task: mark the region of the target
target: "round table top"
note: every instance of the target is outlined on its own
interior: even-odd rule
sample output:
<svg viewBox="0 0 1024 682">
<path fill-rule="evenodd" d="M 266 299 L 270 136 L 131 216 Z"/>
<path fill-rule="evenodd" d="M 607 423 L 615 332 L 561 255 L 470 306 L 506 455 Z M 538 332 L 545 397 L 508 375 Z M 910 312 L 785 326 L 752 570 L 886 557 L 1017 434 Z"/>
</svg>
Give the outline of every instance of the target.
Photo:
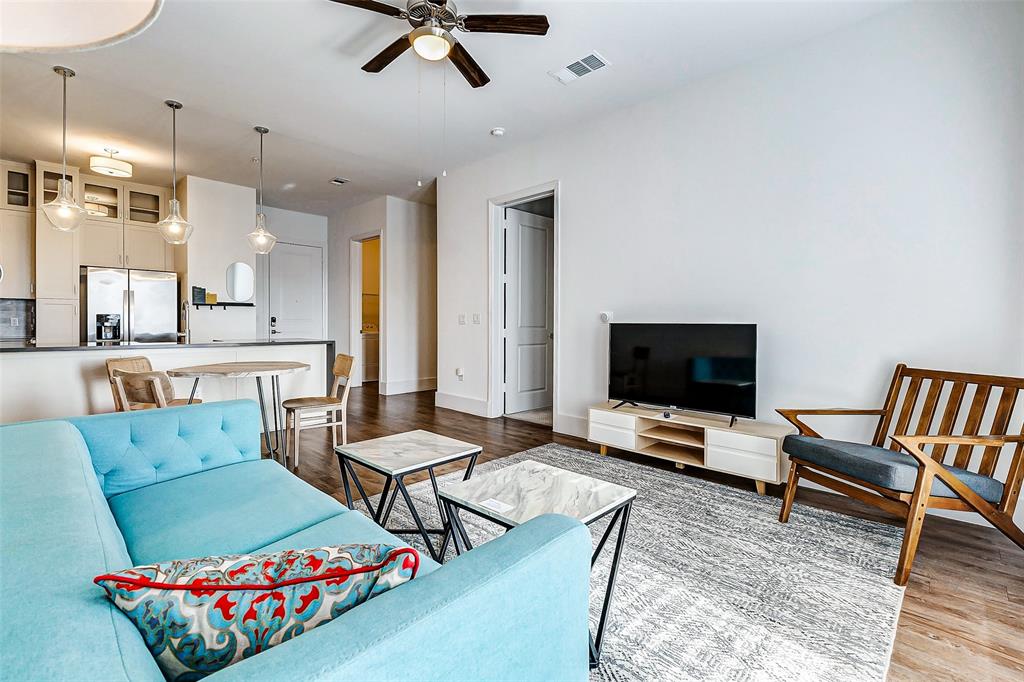
<svg viewBox="0 0 1024 682">
<path fill-rule="evenodd" d="M 191 366 L 167 370 L 167 376 L 195 378 L 212 376 L 230 378 L 238 378 L 288 374 L 309 370 L 311 366 L 307 363 L 283 361 L 245 361 L 241 362 L 230 362 Z"/>
</svg>

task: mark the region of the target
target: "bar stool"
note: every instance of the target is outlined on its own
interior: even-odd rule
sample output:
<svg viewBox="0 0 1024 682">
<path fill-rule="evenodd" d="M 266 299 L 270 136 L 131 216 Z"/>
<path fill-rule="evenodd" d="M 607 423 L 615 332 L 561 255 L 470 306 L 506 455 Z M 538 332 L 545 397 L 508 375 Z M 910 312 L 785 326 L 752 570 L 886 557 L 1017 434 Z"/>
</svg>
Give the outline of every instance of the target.
<svg viewBox="0 0 1024 682">
<path fill-rule="evenodd" d="M 292 469 L 297 470 L 299 465 L 299 448 L 300 432 L 304 430 L 330 427 L 333 445 L 338 446 L 336 426 L 340 425 L 342 430 L 342 444 L 347 444 L 347 404 L 349 395 L 351 371 L 354 363 L 354 356 L 339 353 L 335 359 L 332 371 L 334 378 L 329 396 L 291 398 L 281 404 L 285 412 L 285 422 L 286 434 L 290 432 L 292 436 L 292 451 L 286 436 L 285 449 L 285 460 L 288 465 L 289 453 L 294 452 Z M 311 412 L 321 412 L 325 410 L 330 414 L 324 416 L 318 415 L 306 419 L 307 423 L 303 424 L 304 414 Z M 339 389 L 343 389 L 340 396 Z"/>
</svg>

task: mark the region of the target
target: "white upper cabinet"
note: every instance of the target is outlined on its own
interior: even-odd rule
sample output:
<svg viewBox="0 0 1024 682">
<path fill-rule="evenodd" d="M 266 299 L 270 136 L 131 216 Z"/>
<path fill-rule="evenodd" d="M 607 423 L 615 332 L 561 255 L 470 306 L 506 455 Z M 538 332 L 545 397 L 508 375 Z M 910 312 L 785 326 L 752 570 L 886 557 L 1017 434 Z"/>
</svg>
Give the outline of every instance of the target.
<svg viewBox="0 0 1024 682">
<path fill-rule="evenodd" d="M 86 207 L 90 214 L 81 231 L 80 246 L 80 263 L 84 266 L 116 267 L 151 270 L 173 269 L 173 252 L 160 235 L 156 225 L 166 213 L 167 189 L 134 183 L 127 183 L 96 176 L 82 175 L 81 181 Z"/>
<path fill-rule="evenodd" d="M 0 209 L 9 209 L 30 212 L 35 208 L 35 196 L 34 192 L 35 180 L 34 173 L 28 164 L 0 161 Z"/>
<path fill-rule="evenodd" d="M 32 213 L 18 210 L 0 209 L 0 266 L 2 273 L 0 280 L 0 298 L 18 298 L 25 299 L 34 297 L 35 238 L 34 231 L 34 217 Z"/>
</svg>

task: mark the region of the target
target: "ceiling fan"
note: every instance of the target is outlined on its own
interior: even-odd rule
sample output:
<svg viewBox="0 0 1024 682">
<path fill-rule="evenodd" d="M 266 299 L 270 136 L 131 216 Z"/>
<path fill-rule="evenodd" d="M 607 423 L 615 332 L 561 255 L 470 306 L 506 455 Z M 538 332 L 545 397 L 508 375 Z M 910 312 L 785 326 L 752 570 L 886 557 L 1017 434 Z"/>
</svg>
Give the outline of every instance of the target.
<svg viewBox="0 0 1024 682">
<path fill-rule="evenodd" d="M 378 73 L 411 47 L 419 56 L 432 61 L 438 61 L 448 57 L 474 89 L 485 85 L 491 80 L 468 52 L 451 34 L 456 29 L 466 32 L 519 34 L 526 35 L 546 35 L 549 25 L 545 15 L 518 15 L 500 14 L 460 15 L 454 3 L 447 0 L 409 0 L 405 10 L 376 0 L 331 0 L 337 3 L 369 10 L 407 21 L 415 30 L 400 37 L 361 68 L 366 72 Z"/>
</svg>

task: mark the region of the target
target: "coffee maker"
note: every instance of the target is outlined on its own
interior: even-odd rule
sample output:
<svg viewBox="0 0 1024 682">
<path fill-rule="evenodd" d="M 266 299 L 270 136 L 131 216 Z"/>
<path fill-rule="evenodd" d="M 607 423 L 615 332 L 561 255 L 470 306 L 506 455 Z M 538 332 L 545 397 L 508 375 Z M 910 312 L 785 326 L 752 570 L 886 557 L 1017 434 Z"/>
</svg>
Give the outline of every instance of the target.
<svg viewBox="0 0 1024 682">
<path fill-rule="evenodd" d="M 109 342 L 117 342 L 121 341 L 121 314 L 96 314 L 96 338 L 98 343 Z"/>
</svg>

